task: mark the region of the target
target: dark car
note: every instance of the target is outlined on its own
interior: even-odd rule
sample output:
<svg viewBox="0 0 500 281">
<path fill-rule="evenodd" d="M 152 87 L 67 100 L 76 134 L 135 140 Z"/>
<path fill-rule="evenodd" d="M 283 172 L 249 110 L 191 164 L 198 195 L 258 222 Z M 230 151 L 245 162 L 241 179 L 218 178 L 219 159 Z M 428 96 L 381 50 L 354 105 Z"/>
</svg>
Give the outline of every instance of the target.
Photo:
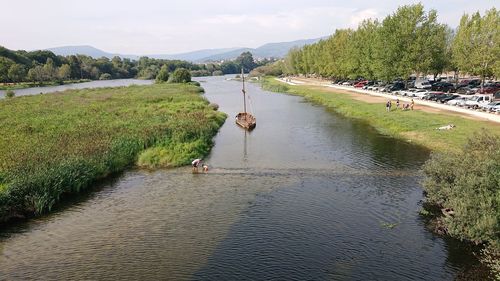
<svg viewBox="0 0 500 281">
<path fill-rule="evenodd" d="M 443 92 L 431 92 L 426 95 L 427 96 L 422 97 L 423 100 L 435 100 L 440 96 L 445 95 L 445 93 Z"/>
<path fill-rule="evenodd" d="M 438 83 L 434 83 L 431 87 L 431 90 L 436 91 L 449 92 L 453 92 L 455 91 L 455 87 L 452 83 L 444 82 L 436 82 Z"/>
<path fill-rule="evenodd" d="M 390 84 L 385 87 L 385 91 L 388 92 L 398 91 L 401 90 L 405 89 L 405 83 L 403 82 L 395 82 L 391 84 Z"/>
<path fill-rule="evenodd" d="M 496 93 L 499 89 L 498 87 L 494 86 L 487 86 L 485 87 L 484 87 L 480 89 L 479 89 L 478 93 L 481 94 L 491 94 Z"/>
<path fill-rule="evenodd" d="M 476 93 L 478 89 L 474 86 L 472 86 L 468 85 L 468 86 L 461 87 L 456 90 L 457 93 L 463 95 L 472 95 Z"/>
<path fill-rule="evenodd" d="M 446 103 L 447 101 L 460 97 L 459 95 L 455 94 L 443 94 L 445 95 L 441 95 L 437 96 L 435 100 L 442 103 Z"/>
</svg>

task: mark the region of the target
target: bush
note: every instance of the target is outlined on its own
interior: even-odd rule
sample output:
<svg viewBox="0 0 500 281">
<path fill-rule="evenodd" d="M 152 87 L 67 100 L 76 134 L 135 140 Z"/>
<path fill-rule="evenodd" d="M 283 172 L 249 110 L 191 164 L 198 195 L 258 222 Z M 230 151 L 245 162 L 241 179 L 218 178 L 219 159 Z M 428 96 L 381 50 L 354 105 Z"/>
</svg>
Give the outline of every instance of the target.
<svg viewBox="0 0 500 281">
<path fill-rule="evenodd" d="M 217 70 L 213 72 L 213 76 L 223 76 L 224 74 L 222 71 L 218 70 Z"/>
<path fill-rule="evenodd" d="M 451 235 L 459 238 L 477 242 L 487 242 L 496 249 L 500 249 L 500 208 L 500 137 L 484 130 L 470 139 L 463 149 L 458 152 L 443 154 L 433 154 L 431 158 L 424 166 L 424 171 L 426 176 L 423 186 L 426 193 L 428 202 L 439 206 L 453 209 L 455 215 L 445 217 L 443 222 Z"/>
<path fill-rule="evenodd" d="M 167 65 L 163 65 L 159 72 L 158 73 L 155 79 L 156 83 L 160 83 L 167 82 L 169 78 L 169 74 Z"/>
<path fill-rule="evenodd" d="M 209 106 L 210 107 L 215 111 L 217 111 L 219 109 L 219 105 L 215 103 L 210 103 Z"/>
<path fill-rule="evenodd" d="M 191 81 L 191 75 L 189 71 L 187 69 L 183 68 L 177 68 L 172 75 L 169 80 L 170 83 L 186 83 Z"/>
<path fill-rule="evenodd" d="M 189 82 L 189 84 L 194 85 L 199 87 L 202 85 L 198 82 L 196 81 L 193 81 Z"/>
<path fill-rule="evenodd" d="M 112 79 L 112 78 L 111 74 L 107 73 L 104 73 L 100 75 L 99 80 L 108 80 Z"/>
<path fill-rule="evenodd" d="M 15 92 L 11 90 L 7 90 L 5 93 L 5 95 L 7 98 L 11 98 L 15 97 Z"/>
</svg>

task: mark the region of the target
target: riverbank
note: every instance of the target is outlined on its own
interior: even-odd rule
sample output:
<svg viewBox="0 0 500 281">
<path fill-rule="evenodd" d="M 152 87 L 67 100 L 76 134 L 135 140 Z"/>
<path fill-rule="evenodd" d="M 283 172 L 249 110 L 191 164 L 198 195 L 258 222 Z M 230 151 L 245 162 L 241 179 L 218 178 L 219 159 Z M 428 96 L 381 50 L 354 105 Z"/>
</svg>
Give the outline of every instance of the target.
<svg viewBox="0 0 500 281">
<path fill-rule="evenodd" d="M 41 82 L 39 83 L 35 82 L 31 82 L 9 83 L 0 83 L 0 90 L 15 90 L 28 88 L 35 87 L 41 87 L 54 86 L 70 84 L 89 82 L 93 80 L 87 79 L 79 79 L 77 80 L 56 81 L 46 82 Z"/>
<path fill-rule="evenodd" d="M 321 104 L 345 116 L 365 121 L 384 134 L 424 146 L 434 151 L 456 151 L 466 144 L 467 140 L 482 128 L 496 135 L 500 135 L 500 124 L 473 118 L 468 118 L 452 112 L 416 105 L 414 110 L 404 111 L 395 109 L 394 104 L 390 113 L 385 110 L 385 99 L 341 90 L 303 83 L 295 85 L 291 85 L 271 78 L 262 79 L 262 84 L 265 89 L 272 91 L 283 92 L 295 95 L 300 95 L 313 102 Z M 437 130 L 436 128 L 454 123 L 455 127 L 451 130 Z"/>
<path fill-rule="evenodd" d="M 148 86 L 135 86 L 116 88 L 74 90 L 46 95 L 39 95 L 28 97 L 19 97 L 0 101 L 0 118 L 2 125 L 0 129 L 0 222 L 15 217 L 23 217 L 41 214 L 48 211 L 67 194 L 80 192 L 97 180 L 136 164 L 143 167 L 171 167 L 188 164 L 191 159 L 207 154 L 212 146 L 212 138 L 224 122 L 226 115 L 213 109 L 200 94 L 201 88 L 193 85 L 177 84 L 161 84 Z"/>
</svg>

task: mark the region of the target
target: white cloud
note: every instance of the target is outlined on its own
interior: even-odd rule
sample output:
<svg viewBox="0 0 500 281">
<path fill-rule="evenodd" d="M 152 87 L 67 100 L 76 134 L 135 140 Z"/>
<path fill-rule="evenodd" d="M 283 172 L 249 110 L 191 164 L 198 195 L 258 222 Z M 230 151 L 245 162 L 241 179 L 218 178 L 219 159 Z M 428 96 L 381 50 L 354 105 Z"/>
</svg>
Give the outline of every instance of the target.
<svg viewBox="0 0 500 281">
<path fill-rule="evenodd" d="M 381 17 L 376 9 L 370 8 L 372 9 L 366 9 L 355 11 L 354 11 L 350 17 L 349 24 L 350 22 L 350 27 L 354 28 L 358 26 L 363 20 L 368 19 L 375 19 Z"/>
</svg>

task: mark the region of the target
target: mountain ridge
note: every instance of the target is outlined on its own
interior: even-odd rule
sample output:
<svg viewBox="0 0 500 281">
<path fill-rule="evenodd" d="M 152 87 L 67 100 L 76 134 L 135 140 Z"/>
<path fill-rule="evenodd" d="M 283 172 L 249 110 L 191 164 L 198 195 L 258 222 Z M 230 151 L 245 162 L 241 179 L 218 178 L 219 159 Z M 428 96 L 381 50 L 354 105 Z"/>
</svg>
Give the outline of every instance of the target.
<svg viewBox="0 0 500 281">
<path fill-rule="evenodd" d="M 202 62 L 228 60 L 236 58 L 243 52 L 250 51 L 255 58 L 280 58 L 285 56 L 292 47 L 301 47 L 305 45 L 314 43 L 324 38 L 323 38 L 297 40 L 293 41 L 285 42 L 268 43 L 256 48 L 235 47 L 231 48 L 209 49 L 202 49 L 189 52 L 174 54 L 161 54 L 143 55 L 147 57 L 158 59 L 183 60 L 200 63 Z M 101 50 L 90 45 L 73 45 L 69 46 L 63 46 L 44 49 L 51 51 L 57 55 L 61 55 L 65 56 L 78 54 L 87 55 L 96 58 L 104 57 L 111 58 L 115 56 L 136 60 L 140 58 L 140 55 L 112 53 Z"/>
</svg>

